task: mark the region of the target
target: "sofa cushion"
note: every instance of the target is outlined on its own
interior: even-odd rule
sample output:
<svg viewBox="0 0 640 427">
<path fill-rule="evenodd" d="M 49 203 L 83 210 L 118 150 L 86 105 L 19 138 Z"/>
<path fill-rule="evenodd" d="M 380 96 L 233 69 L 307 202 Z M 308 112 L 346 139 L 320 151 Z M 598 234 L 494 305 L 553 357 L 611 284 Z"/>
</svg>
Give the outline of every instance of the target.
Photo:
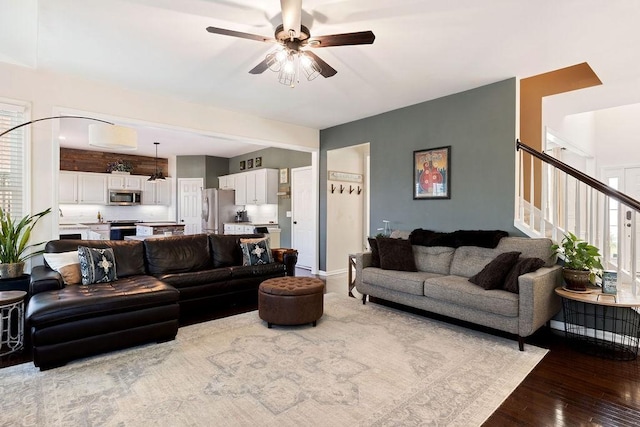
<svg viewBox="0 0 640 427">
<path fill-rule="evenodd" d="M 424 281 L 424 294 L 426 297 L 448 302 L 459 307 L 459 311 L 477 310 L 483 312 L 487 312 L 509 317 L 517 317 L 519 313 L 519 299 L 518 295 L 500 289 L 486 290 L 469 282 L 466 277 L 449 275 L 429 278 Z M 450 317 L 459 317 L 453 312 L 448 314 Z"/>
<path fill-rule="evenodd" d="M 162 274 L 190 272 L 210 269 L 214 266 L 211 260 L 207 235 L 203 234 L 194 235 L 176 236 L 159 239 L 148 239 L 144 241 L 146 260 L 149 273 L 155 276 Z"/>
<path fill-rule="evenodd" d="M 519 293 L 519 286 L 518 279 L 520 275 L 529 273 L 537 270 L 546 263 L 540 258 L 520 258 L 510 270 L 505 279 L 503 289 L 515 293 Z"/>
<path fill-rule="evenodd" d="M 141 275 L 121 278 L 117 281 L 108 283 L 101 283 L 90 286 L 71 286 L 55 291 L 45 291 L 32 296 L 27 307 L 27 316 L 31 326 L 41 326 L 45 324 L 64 323 L 87 318 L 132 311 L 148 307 L 177 303 L 179 298 L 179 292 L 173 287 L 160 281 L 154 277 Z"/>
<path fill-rule="evenodd" d="M 363 269 L 362 280 L 368 284 L 379 286 L 392 290 L 422 296 L 424 288 L 424 281 L 429 278 L 441 276 L 437 274 L 428 272 L 413 272 L 385 270 L 380 268 L 368 267 Z"/>
<path fill-rule="evenodd" d="M 231 277 L 231 270 L 228 268 L 221 268 L 217 269 L 213 269 L 190 272 L 177 273 L 173 273 L 157 275 L 156 278 L 179 289 L 185 287 L 196 286 L 204 284 L 213 283 L 229 280 Z"/>
<path fill-rule="evenodd" d="M 79 259 L 77 250 L 72 251 L 57 253 L 44 253 L 43 256 L 46 262 L 50 267 L 52 269 L 58 272 L 62 277 L 65 285 L 71 285 L 80 284 L 82 280 Z"/>
<path fill-rule="evenodd" d="M 501 239 L 496 249 L 500 253 L 504 252 L 517 251 L 521 252 L 521 257 L 526 258 L 539 258 L 544 261 L 546 267 L 550 267 L 556 264 L 557 256 L 551 249 L 552 243 L 551 239 L 545 238 L 508 237 Z"/>
<path fill-rule="evenodd" d="M 208 237 L 211 245 L 213 265 L 214 268 L 237 266 L 241 266 L 243 263 L 243 257 L 240 245 L 240 238 L 258 238 L 265 237 L 261 234 L 235 235 L 209 234 Z"/>
<path fill-rule="evenodd" d="M 521 252 L 507 252 L 499 255 L 488 264 L 478 273 L 470 278 L 469 281 L 487 290 L 502 288 L 506 278 L 512 268 L 516 263 Z"/>
<path fill-rule="evenodd" d="M 416 245 L 412 246 L 414 256 L 414 260 L 418 271 L 423 271 L 446 275 L 449 274 L 451 262 L 452 261 L 455 249 L 454 248 L 437 246 L 431 247 Z"/>
<path fill-rule="evenodd" d="M 368 240 L 369 245 L 371 250 L 371 266 L 374 267 L 380 267 L 380 258 L 377 240 L 374 238 L 369 237 Z"/>
<path fill-rule="evenodd" d="M 78 246 L 78 256 L 80 265 L 82 285 L 86 285 L 98 283 L 105 283 L 112 282 L 118 279 L 116 273 L 116 264 L 113 249 L 109 248 L 94 248 Z"/>
<path fill-rule="evenodd" d="M 495 249 L 491 249 L 472 246 L 464 246 L 456 249 L 451 263 L 450 274 L 469 278 L 478 273 L 498 255 L 501 253 Z"/>
<path fill-rule="evenodd" d="M 268 264 L 273 263 L 273 258 L 268 238 L 262 238 L 258 239 L 240 239 L 240 246 L 243 258 L 243 266 L 248 266 Z"/>
<path fill-rule="evenodd" d="M 119 240 L 88 240 L 65 239 L 48 241 L 45 247 L 45 252 L 50 253 L 58 253 L 72 251 L 77 251 L 78 246 L 85 246 L 95 248 L 112 248 L 117 265 L 116 272 L 118 278 L 134 275 L 141 275 L 146 274 L 144 255 L 144 245 L 142 241 L 128 240 L 123 241 Z"/>
<path fill-rule="evenodd" d="M 402 239 L 395 239 L 383 237 L 376 237 L 380 258 L 380 267 L 387 270 L 408 271 L 416 272 L 417 270 L 413 254 L 412 245 L 408 240 Z"/>
</svg>

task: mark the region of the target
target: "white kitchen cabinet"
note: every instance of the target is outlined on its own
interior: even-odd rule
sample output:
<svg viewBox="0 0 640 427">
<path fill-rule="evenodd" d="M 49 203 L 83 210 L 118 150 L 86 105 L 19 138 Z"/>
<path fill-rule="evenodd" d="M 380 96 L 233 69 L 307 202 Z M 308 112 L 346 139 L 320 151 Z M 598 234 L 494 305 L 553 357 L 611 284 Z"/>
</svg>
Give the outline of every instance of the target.
<svg viewBox="0 0 640 427">
<path fill-rule="evenodd" d="M 59 204 L 74 204 L 78 203 L 78 173 L 74 172 L 60 171 L 59 180 Z"/>
<path fill-rule="evenodd" d="M 107 205 L 107 181 L 106 174 L 96 173 L 61 171 L 59 177 L 59 204 L 92 204 Z"/>
<path fill-rule="evenodd" d="M 167 206 L 171 205 L 172 179 L 167 177 L 164 181 L 148 181 L 143 178 L 142 198 L 141 203 L 144 205 L 162 205 Z"/>
<path fill-rule="evenodd" d="M 278 170 L 274 169 L 267 169 L 265 168 L 243 173 L 235 174 L 235 196 L 237 205 L 245 205 L 278 204 L 277 194 L 278 188 Z"/>
<path fill-rule="evenodd" d="M 245 205 L 249 203 L 247 199 L 247 173 L 239 173 L 241 174 L 236 174 L 235 179 L 235 205 Z"/>
<path fill-rule="evenodd" d="M 143 184 L 142 186 L 143 179 L 141 176 L 120 174 L 112 174 L 108 176 L 108 189 L 121 190 L 142 190 Z"/>
<path fill-rule="evenodd" d="M 232 174 L 232 175 L 219 176 L 219 189 L 231 190 L 235 190 L 235 182 L 236 174 Z"/>
<path fill-rule="evenodd" d="M 78 173 L 78 204 L 92 204 L 107 205 L 107 180 L 106 174 L 94 173 Z"/>
</svg>

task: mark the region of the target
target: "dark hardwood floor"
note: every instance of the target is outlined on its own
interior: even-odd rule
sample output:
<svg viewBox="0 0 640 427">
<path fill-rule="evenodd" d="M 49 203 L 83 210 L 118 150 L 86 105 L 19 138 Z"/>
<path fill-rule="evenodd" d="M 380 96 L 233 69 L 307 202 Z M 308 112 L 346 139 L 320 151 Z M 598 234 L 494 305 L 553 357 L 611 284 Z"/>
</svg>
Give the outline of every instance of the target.
<svg viewBox="0 0 640 427">
<path fill-rule="evenodd" d="M 588 355 L 574 350 L 566 343 L 563 334 L 544 328 L 526 340 L 525 351 L 527 345 L 536 345 L 550 350 L 546 356 L 486 422 L 485 426 L 640 426 L 640 365 L 638 361 L 614 361 Z M 250 302 L 248 305 L 234 307 L 226 312 L 212 316 L 205 313 L 191 317 L 182 323 L 187 324 L 210 320 L 225 315 L 230 315 L 257 308 Z M 0 357 L 0 368 L 32 361 L 28 352 Z M 473 325 L 446 319 L 448 321 L 477 329 L 484 329 Z M 441 316 L 429 314 L 428 316 L 444 320 Z M 300 271 L 298 275 L 309 275 L 308 272 Z M 518 342 L 514 340 L 514 349 Z"/>
</svg>

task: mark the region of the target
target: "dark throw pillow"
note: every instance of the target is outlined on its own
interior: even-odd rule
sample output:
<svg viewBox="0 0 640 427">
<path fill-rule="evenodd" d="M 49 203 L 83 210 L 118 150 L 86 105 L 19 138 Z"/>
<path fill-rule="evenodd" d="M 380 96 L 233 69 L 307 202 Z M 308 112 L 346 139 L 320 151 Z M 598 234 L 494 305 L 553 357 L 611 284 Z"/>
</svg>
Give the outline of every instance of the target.
<svg viewBox="0 0 640 427">
<path fill-rule="evenodd" d="M 403 239 L 398 239 L 382 237 L 376 237 L 380 259 L 380 267 L 387 270 L 410 271 L 417 271 L 411 243 L 409 240 Z"/>
<path fill-rule="evenodd" d="M 539 258 L 520 258 L 514 265 L 506 276 L 504 283 L 504 289 L 510 292 L 519 293 L 519 289 L 518 278 L 520 275 L 535 271 L 544 265 L 545 261 Z"/>
<path fill-rule="evenodd" d="M 371 266 L 374 267 L 380 267 L 380 258 L 377 241 L 375 238 L 368 238 L 369 245 L 371 249 Z"/>
<path fill-rule="evenodd" d="M 80 265 L 82 285 L 87 285 L 97 283 L 105 283 L 117 280 L 116 269 L 116 264 L 113 249 L 108 247 L 103 249 L 78 246 L 78 257 Z"/>
<path fill-rule="evenodd" d="M 504 282 L 511 269 L 516 263 L 521 252 L 507 252 L 499 255 L 488 264 L 478 273 L 470 278 L 469 281 L 487 290 L 503 288 Z"/>
<path fill-rule="evenodd" d="M 243 266 L 253 266 L 273 263 L 272 253 L 270 247 L 268 238 L 264 238 L 262 239 L 240 239 L 240 245 L 243 256 Z"/>
</svg>

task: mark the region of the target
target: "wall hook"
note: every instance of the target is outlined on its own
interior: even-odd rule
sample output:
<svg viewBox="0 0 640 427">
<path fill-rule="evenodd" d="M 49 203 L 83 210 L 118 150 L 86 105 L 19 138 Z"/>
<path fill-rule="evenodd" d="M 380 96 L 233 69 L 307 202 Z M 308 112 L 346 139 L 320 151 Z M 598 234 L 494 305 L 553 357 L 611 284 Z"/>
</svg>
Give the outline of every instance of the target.
<svg viewBox="0 0 640 427">
<path fill-rule="evenodd" d="M 340 188 L 340 193 L 342 194 L 344 192 L 345 188 L 341 183 Z"/>
<path fill-rule="evenodd" d="M 335 192 L 336 188 L 334 184 L 331 184 L 331 193 L 333 194 Z"/>
<path fill-rule="evenodd" d="M 357 195 L 360 195 L 362 191 L 362 189 L 359 185 L 357 189 Z"/>
<path fill-rule="evenodd" d="M 352 194 L 355 190 L 350 184 L 349 190 L 349 194 Z"/>
</svg>

